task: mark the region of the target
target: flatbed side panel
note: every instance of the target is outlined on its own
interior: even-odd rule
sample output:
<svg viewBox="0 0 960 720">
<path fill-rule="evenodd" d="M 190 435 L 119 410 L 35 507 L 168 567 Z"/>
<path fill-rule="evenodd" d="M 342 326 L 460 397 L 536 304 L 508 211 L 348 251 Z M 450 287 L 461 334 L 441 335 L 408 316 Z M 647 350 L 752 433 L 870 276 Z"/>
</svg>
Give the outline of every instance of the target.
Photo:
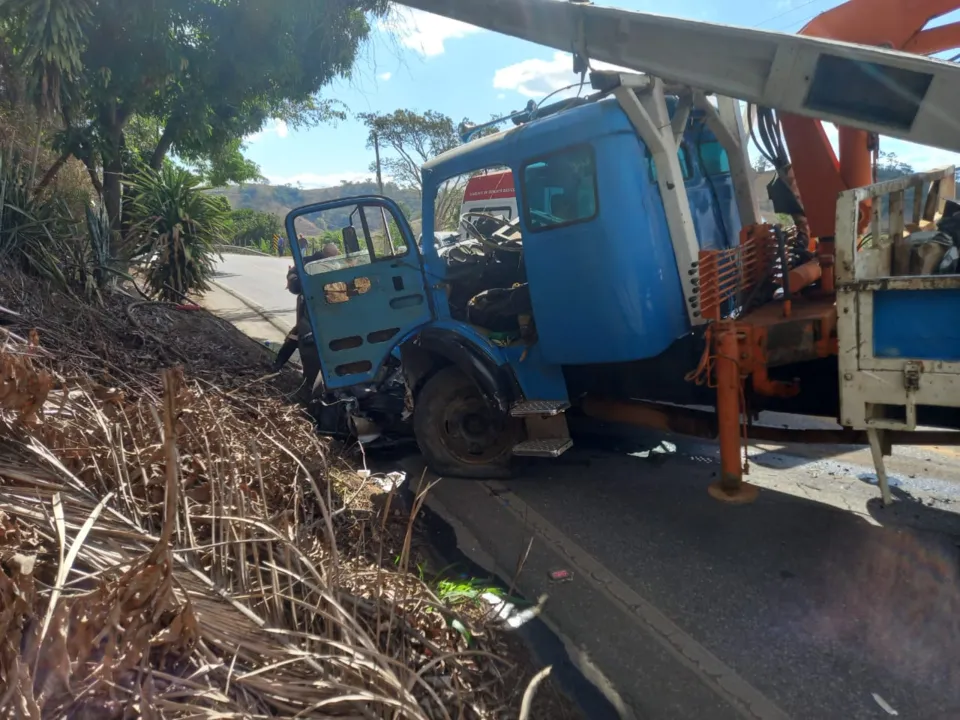
<svg viewBox="0 0 960 720">
<path fill-rule="evenodd" d="M 955 197 L 955 167 L 948 167 L 842 193 L 837 208 L 837 277 L 838 349 L 842 424 L 860 430 L 916 430 L 929 409 L 939 408 L 940 424 L 955 427 L 960 421 L 960 330 L 956 321 L 960 307 L 960 276 L 953 274 L 911 275 L 895 269 L 898 253 L 909 246 L 909 225 L 902 212 L 889 214 L 889 228 L 883 229 L 879 213 L 875 210 L 869 244 L 857 232 L 857 208 L 863 200 L 872 200 L 875 208 L 881 207 L 885 198 L 890 198 L 894 206 L 902 208 L 905 191 L 927 192 L 927 202 L 916 201 L 912 226 L 935 222 L 946 201 Z"/>
</svg>

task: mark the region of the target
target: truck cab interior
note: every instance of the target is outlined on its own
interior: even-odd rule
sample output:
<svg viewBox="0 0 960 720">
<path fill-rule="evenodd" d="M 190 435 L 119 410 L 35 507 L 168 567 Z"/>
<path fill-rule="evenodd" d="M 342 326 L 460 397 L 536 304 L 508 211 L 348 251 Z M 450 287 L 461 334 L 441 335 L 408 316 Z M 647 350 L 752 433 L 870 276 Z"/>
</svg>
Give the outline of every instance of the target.
<svg viewBox="0 0 960 720">
<path fill-rule="evenodd" d="M 479 210 L 469 210 L 461 216 L 459 241 L 445 246 L 438 246 L 438 254 L 444 264 L 451 316 L 488 332 L 499 334 L 503 342 L 519 338 L 525 318 L 533 315 L 524 257 L 522 222 L 526 224 L 531 232 L 564 226 L 581 218 L 596 216 L 597 202 L 594 182 L 586 176 L 593 171 L 583 162 L 582 152 L 559 156 L 558 162 L 531 162 L 523 167 L 523 205 L 518 216 L 512 219 Z"/>
<path fill-rule="evenodd" d="M 524 262 L 522 242 L 517 220 L 511 222 L 501 217 L 473 210 L 461 216 L 459 240 L 451 244 L 438 247 L 438 255 L 443 263 L 448 291 L 448 302 L 451 317 L 491 333 L 500 333 L 507 342 L 515 335 L 520 336 L 520 316 L 532 313 Z"/>
</svg>

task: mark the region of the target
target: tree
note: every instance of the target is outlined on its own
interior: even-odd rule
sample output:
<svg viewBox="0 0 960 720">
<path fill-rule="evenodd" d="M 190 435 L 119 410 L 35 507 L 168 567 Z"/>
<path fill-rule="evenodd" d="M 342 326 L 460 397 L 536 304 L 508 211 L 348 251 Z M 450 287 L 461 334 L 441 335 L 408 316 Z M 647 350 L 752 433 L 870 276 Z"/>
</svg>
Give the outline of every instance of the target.
<svg viewBox="0 0 960 720">
<path fill-rule="evenodd" d="M 893 179 L 914 173 L 913 167 L 899 158 L 895 153 L 880 151 L 877 166 L 877 181 L 883 181 Z"/>
<path fill-rule="evenodd" d="M 382 150 L 394 153 L 382 158 L 381 165 L 397 184 L 403 187 L 415 188 L 422 195 L 422 181 L 420 169 L 428 160 L 459 145 L 460 140 L 451 118 L 435 111 L 428 111 L 422 114 L 409 110 L 401 109 L 388 114 L 374 113 L 363 113 L 358 116 L 368 128 L 368 149 L 373 149 L 376 137 Z M 376 172 L 376 165 L 371 164 L 371 172 Z"/>
<path fill-rule="evenodd" d="M 767 158 L 760 154 L 755 160 L 753 164 L 753 168 L 756 173 L 764 173 L 774 168 Z"/>
<path fill-rule="evenodd" d="M 231 183 L 242 184 L 252 182 L 259 182 L 264 180 L 259 165 L 243 156 L 243 145 L 241 139 L 237 138 L 220 148 L 212 150 L 205 156 L 198 156 L 193 159 L 193 170 L 202 180 L 206 184 L 211 187 L 223 187 Z"/>
<path fill-rule="evenodd" d="M 318 91 L 337 76 L 348 75 L 360 46 L 371 30 L 366 13 L 385 13 L 386 0 L 157 0 L 147 3 L 124 0 L 0 0 L 0 45 L 10 47 L 30 80 L 29 88 L 39 105 L 58 108 L 66 129 L 58 140 L 64 160 L 74 154 L 88 165 L 115 229 L 119 229 L 123 179 L 131 153 L 127 135 L 135 118 L 156 121 L 153 147 L 135 147 L 138 153 L 150 152 L 149 166 L 159 170 L 171 152 L 219 179 L 250 178 L 253 168 L 237 161 L 239 139 L 260 129 L 273 116 L 293 125 L 312 124 L 337 114 L 336 105 L 316 99 Z"/>
<path fill-rule="evenodd" d="M 265 242 L 269 244 L 274 236 L 283 234 L 284 230 L 281 219 L 274 214 L 250 209 L 231 210 L 228 216 L 228 233 L 232 235 L 233 244 L 241 246 L 260 246 Z"/>
<path fill-rule="evenodd" d="M 399 186 L 416 190 L 422 202 L 423 190 L 421 166 L 429 160 L 462 144 L 453 119 L 434 110 L 422 114 L 402 109 L 388 114 L 366 113 L 359 116 L 368 128 L 368 148 L 373 148 L 375 141 L 379 143 L 382 155 L 381 163 L 384 170 Z M 462 202 L 466 176 L 447 180 L 439 190 L 435 203 L 435 229 L 456 227 L 459 220 L 459 210 Z M 495 127 L 482 131 L 481 136 L 495 132 Z M 377 172 L 374 163 L 370 171 Z"/>
</svg>

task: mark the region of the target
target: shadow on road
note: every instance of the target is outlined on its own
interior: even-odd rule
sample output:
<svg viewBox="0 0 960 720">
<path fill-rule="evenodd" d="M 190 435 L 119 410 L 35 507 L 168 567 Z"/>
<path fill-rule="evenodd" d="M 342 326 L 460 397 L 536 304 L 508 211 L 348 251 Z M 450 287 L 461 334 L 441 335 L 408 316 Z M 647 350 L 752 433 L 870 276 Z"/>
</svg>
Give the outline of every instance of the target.
<svg viewBox="0 0 960 720">
<path fill-rule="evenodd" d="M 960 546 L 960 513 L 947 511 L 930 505 L 923 500 L 900 488 L 890 487 L 895 502 L 886 508 L 879 498 L 873 498 L 867 502 L 867 511 L 881 526 L 906 528 L 923 532 L 936 532 L 952 537 L 954 545 Z M 960 719 L 960 713 L 956 716 Z"/>
<path fill-rule="evenodd" d="M 716 503 L 705 491 L 720 467 L 714 459 L 696 454 L 697 446 L 651 436 L 630 438 L 595 436 L 577 438 L 577 446 L 560 461 L 534 463 L 508 485 L 516 495 L 570 539 L 768 696 L 773 697 L 792 718 L 873 718 L 886 716 L 871 694 L 876 693 L 905 717 L 941 717 L 960 704 L 960 550 L 953 535 L 914 528 L 955 524 L 957 517 L 901 495 L 895 509 L 882 509 L 876 501 L 855 512 L 765 488 L 754 505 L 735 507 Z M 623 618 L 583 618 L 593 636 L 613 638 L 624 632 Z M 531 534 L 518 531 L 514 547 L 504 552 L 504 558 L 521 553 Z M 539 592 L 544 579 L 533 576 L 525 593 Z M 457 493 L 458 480 L 444 480 L 447 498 Z M 463 513 L 481 513 L 481 508 L 469 507 Z"/>
<path fill-rule="evenodd" d="M 244 307 L 245 308 L 234 310 L 222 311 L 218 313 L 221 318 L 231 323 L 235 323 L 263 319 L 264 317 L 272 319 L 281 319 L 290 314 L 290 310 L 271 310 L 257 311 Z"/>
</svg>

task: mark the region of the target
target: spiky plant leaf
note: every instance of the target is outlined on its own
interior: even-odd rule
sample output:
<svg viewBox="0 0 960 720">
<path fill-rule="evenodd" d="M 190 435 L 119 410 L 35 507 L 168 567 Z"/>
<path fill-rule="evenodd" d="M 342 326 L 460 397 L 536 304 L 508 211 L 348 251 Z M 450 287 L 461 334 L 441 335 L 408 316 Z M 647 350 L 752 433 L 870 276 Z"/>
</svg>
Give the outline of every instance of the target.
<svg viewBox="0 0 960 720">
<path fill-rule="evenodd" d="M 32 192 L 29 176 L 29 163 L 23 161 L 14 152 L 0 153 L 0 262 L 14 262 L 26 271 L 52 281 L 65 288 L 67 283 L 63 270 L 63 265 L 60 250 L 64 238 L 70 237 L 74 231 L 74 224 L 66 204 L 57 195 L 43 195 Z"/>
</svg>

